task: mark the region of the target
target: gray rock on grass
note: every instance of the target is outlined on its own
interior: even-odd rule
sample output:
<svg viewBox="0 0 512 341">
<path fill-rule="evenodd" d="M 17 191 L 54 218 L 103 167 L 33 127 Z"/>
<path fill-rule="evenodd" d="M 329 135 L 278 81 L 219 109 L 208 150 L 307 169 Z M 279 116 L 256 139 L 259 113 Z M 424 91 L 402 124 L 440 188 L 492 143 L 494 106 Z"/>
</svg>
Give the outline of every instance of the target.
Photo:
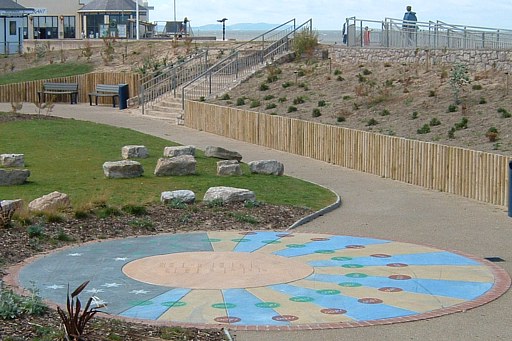
<svg viewBox="0 0 512 341">
<path fill-rule="evenodd" d="M 256 199 L 255 193 L 247 189 L 243 189 L 231 187 L 219 186 L 217 187 L 212 187 L 208 189 L 203 198 L 203 201 L 208 202 L 214 201 L 218 200 L 225 203 L 238 202 L 253 201 L 257 200 Z"/>
<path fill-rule="evenodd" d="M 144 172 L 143 166 L 139 162 L 130 160 L 125 160 L 121 161 L 111 161 L 103 163 L 103 169 L 104 173 L 107 178 L 133 178 L 142 176 Z"/>
</svg>

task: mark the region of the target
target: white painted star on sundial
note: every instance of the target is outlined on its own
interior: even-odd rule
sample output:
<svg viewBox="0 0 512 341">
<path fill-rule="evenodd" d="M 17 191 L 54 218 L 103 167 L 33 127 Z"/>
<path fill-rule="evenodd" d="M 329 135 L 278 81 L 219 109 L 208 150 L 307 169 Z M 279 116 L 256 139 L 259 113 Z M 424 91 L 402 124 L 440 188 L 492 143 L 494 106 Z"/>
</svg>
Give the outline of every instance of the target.
<svg viewBox="0 0 512 341">
<path fill-rule="evenodd" d="M 74 257 L 78 257 L 82 256 L 82 253 L 72 253 L 70 254 L 69 255 L 69 256 Z"/>
<path fill-rule="evenodd" d="M 45 287 L 48 289 L 52 289 L 55 290 L 59 289 L 63 289 L 65 287 L 62 285 L 58 285 L 54 284 L 50 286 Z"/>
<path fill-rule="evenodd" d="M 102 308 L 106 307 L 108 302 L 101 299 L 95 296 L 92 296 L 92 302 L 95 306 L 97 308 Z"/>
<path fill-rule="evenodd" d="M 129 258 L 125 257 L 117 257 L 113 259 L 116 261 L 125 261 Z"/>
<path fill-rule="evenodd" d="M 87 289 L 87 293 L 92 293 L 94 294 L 104 292 L 104 290 L 103 289 L 99 289 L 93 288 L 88 290 Z"/>
<path fill-rule="evenodd" d="M 142 290 L 132 290 L 130 293 L 137 295 L 140 294 L 145 294 L 149 292 L 150 291 Z"/>
<path fill-rule="evenodd" d="M 109 288 L 113 287 L 117 287 L 121 286 L 121 284 L 115 283 L 106 283 L 102 285 L 101 286 Z"/>
</svg>

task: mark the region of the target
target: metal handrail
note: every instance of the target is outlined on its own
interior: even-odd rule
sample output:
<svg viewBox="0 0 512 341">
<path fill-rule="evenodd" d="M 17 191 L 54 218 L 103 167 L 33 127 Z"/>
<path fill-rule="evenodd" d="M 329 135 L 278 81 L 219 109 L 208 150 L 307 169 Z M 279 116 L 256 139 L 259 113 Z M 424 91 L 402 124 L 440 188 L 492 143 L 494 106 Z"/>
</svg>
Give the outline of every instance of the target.
<svg viewBox="0 0 512 341">
<path fill-rule="evenodd" d="M 141 80 L 139 86 L 139 103 L 141 107 L 143 116 L 145 113 L 145 109 L 158 98 L 161 98 L 173 94 L 176 96 L 176 90 L 180 85 L 189 81 L 199 73 L 201 73 L 208 69 L 208 50 L 203 50 L 195 55 L 191 56 L 186 60 L 180 63 L 173 65 L 162 70 L 156 71 L 148 75 Z"/>
<path fill-rule="evenodd" d="M 218 62 L 193 80 L 189 82 L 182 87 L 182 106 L 184 109 L 185 99 L 193 97 L 200 98 L 205 98 L 215 93 L 227 90 L 241 80 L 268 61 L 272 61 L 276 56 L 289 51 L 291 44 L 290 44 L 296 32 L 305 28 L 312 30 L 312 19 L 310 19 L 298 27 L 295 27 L 295 18 L 255 38 L 248 42 L 241 45 L 229 55 Z M 272 34 L 273 40 L 265 39 L 268 34 L 275 31 L 280 28 L 285 26 L 293 21 L 293 28 L 288 26 L 285 30 Z M 262 40 L 261 45 L 258 50 L 251 49 L 243 50 L 240 48 L 245 46 L 258 47 L 255 43 L 260 39 Z"/>
<path fill-rule="evenodd" d="M 378 47 L 401 48 L 439 48 L 462 49 L 505 49 L 512 48 L 512 30 L 491 28 L 463 25 L 449 24 L 441 21 L 417 22 L 405 21 L 401 19 L 387 18 L 381 21 L 362 19 L 351 17 L 346 19 L 348 46 Z M 368 33 L 364 28 L 368 27 Z"/>
</svg>

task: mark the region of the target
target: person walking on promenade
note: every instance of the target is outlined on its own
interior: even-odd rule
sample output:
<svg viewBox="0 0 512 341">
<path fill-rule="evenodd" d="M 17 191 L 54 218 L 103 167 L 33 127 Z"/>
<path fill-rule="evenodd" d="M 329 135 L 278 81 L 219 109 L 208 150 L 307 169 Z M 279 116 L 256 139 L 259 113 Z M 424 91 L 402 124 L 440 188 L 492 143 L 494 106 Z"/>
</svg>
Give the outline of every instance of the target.
<svg viewBox="0 0 512 341">
<path fill-rule="evenodd" d="M 417 19 L 416 14 L 416 12 L 413 12 L 411 6 L 407 6 L 405 14 L 404 14 L 402 27 L 403 29 L 406 33 L 406 41 L 407 45 L 413 45 L 416 31 L 417 27 L 416 26 Z"/>
</svg>

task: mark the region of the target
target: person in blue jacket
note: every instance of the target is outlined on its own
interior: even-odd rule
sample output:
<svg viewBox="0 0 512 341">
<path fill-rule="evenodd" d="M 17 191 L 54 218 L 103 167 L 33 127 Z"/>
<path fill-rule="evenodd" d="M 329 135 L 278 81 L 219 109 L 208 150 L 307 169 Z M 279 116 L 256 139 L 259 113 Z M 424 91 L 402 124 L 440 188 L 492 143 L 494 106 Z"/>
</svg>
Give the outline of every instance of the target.
<svg viewBox="0 0 512 341">
<path fill-rule="evenodd" d="M 405 14 L 404 14 L 402 27 L 407 33 L 407 44 L 409 45 L 413 43 L 414 39 L 414 34 L 416 31 L 416 24 L 417 20 L 416 13 L 412 11 L 412 7 L 407 5 Z"/>
</svg>

